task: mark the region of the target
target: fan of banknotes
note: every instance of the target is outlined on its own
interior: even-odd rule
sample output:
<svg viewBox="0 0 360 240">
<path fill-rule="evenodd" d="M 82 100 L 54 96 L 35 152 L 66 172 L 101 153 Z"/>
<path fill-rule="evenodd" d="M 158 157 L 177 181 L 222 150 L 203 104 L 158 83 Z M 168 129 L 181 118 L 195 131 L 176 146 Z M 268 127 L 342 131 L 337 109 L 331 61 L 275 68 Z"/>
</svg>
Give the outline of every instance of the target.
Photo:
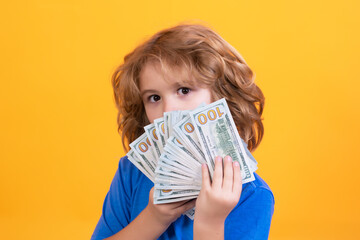
<svg viewBox="0 0 360 240">
<path fill-rule="evenodd" d="M 163 117 L 155 120 L 154 123 L 145 126 L 145 133 L 130 144 L 131 149 L 127 155 L 129 160 L 145 175 L 154 183 L 154 204 L 169 203 L 196 198 L 200 192 L 201 186 L 201 167 L 202 163 L 207 163 L 211 178 L 214 170 L 214 160 L 216 156 L 224 157 L 227 155 L 231 156 L 233 161 L 238 161 L 240 165 L 243 184 L 255 180 L 253 172 L 257 170 L 257 162 L 245 148 L 244 143 L 240 137 L 225 99 L 224 98 L 207 105 L 203 104 L 193 110 L 165 112 Z M 186 213 L 191 219 L 194 213 Z"/>
</svg>

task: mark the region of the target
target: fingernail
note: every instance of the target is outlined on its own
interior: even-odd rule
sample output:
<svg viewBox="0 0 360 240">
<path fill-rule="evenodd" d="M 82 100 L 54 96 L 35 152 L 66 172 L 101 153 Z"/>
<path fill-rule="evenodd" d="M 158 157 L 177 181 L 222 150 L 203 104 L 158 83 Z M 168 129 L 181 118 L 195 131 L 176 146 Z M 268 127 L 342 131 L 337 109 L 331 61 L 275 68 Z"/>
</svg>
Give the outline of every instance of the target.
<svg viewBox="0 0 360 240">
<path fill-rule="evenodd" d="M 240 167 L 239 162 L 235 161 L 233 162 L 234 166 L 239 167 L 239 165 Z"/>
<path fill-rule="evenodd" d="M 222 158 L 219 156 L 218 155 L 215 159 L 215 161 L 220 162 L 222 161 Z"/>
<path fill-rule="evenodd" d="M 226 156 L 225 159 L 227 161 L 232 161 L 232 160 L 230 156 Z"/>
</svg>

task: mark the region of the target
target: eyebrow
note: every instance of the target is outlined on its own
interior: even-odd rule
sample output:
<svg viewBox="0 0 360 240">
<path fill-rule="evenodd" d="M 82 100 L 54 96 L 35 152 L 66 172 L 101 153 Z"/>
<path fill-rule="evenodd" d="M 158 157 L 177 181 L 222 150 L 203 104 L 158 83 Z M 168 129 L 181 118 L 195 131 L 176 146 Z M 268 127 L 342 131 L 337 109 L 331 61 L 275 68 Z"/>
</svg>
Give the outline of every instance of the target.
<svg viewBox="0 0 360 240">
<path fill-rule="evenodd" d="M 141 97 L 142 96 L 146 95 L 144 94 L 152 93 L 156 93 L 156 90 L 151 89 L 147 89 L 140 92 Z"/>
<path fill-rule="evenodd" d="M 175 82 L 170 86 L 175 89 L 176 87 L 176 89 L 182 87 L 188 86 L 190 85 L 183 82 Z M 147 89 L 140 92 L 141 97 L 142 96 L 146 95 L 144 94 L 155 93 L 156 95 L 157 91 L 156 89 Z"/>
</svg>

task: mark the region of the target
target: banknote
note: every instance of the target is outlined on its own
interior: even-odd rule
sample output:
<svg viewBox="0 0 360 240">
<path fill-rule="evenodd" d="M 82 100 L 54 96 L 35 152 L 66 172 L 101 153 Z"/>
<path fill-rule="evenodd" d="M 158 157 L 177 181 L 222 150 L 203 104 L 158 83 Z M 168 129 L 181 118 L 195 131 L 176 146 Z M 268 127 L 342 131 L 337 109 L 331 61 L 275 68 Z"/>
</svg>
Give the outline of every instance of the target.
<svg viewBox="0 0 360 240">
<path fill-rule="evenodd" d="M 163 190 L 170 190 L 168 189 L 177 190 L 185 190 L 187 189 L 192 190 L 196 190 L 200 191 L 201 189 L 201 185 L 187 184 L 186 185 L 184 184 L 181 185 L 177 184 L 173 184 L 159 183 L 155 183 L 155 187 L 158 189 Z"/>
<path fill-rule="evenodd" d="M 233 120 L 225 99 L 221 99 L 203 107 L 194 110 L 190 112 L 190 117 L 195 129 L 196 134 L 199 136 L 199 140 L 208 165 L 211 176 L 213 175 L 214 167 L 214 160 L 216 156 L 224 157 L 228 155 L 231 156 L 233 161 L 237 161 L 240 165 L 243 183 L 246 183 L 255 180 L 253 173 L 247 162 L 247 158 L 244 157 L 246 153 L 237 129 Z"/>
<path fill-rule="evenodd" d="M 191 121 L 190 115 L 186 117 L 174 126 L 174 131 L 176 135 L 183 145 L 185 145 L 188 149 L 190 151 L 195 155 L 197 160 L 201 161 L 201 159 L 205 159 L 205 156 L 201 148 L 200 141 L 198 136 L 195 131 L 194 125 Z"/>
<path fill-rule="evenodd" d="M 192 197 L 196 198 L 198 195 L 200 191 L 198 190 L 187 189 L 183 190 L 162 190 L 156 189 L 156 191 L 154 191 L 154 200 L 162 200 L 166 199 L 170 200 L 173 199 L 177 199 L 185 197 Z M 154 202 L 155 204 L 157 203 L 155 202 Z M 191 198 L 186 198 L 189 199 Z"/>
<path fill-rule="evenodd" d="M 164 171 L 175 172 L 182 175 L 189 177 L 192 179 L 196 179 L 199 178 L 199 174 L 196 172 L 184 166 L 184 164 L 179 162 L 175 160 L 170 160 L 171 158 L 170 156 L 167 160 L 167 162 L 163 161 L 159 161 L 157 167 L 162 167 L 162 173 L 164 173 Z M 154 170 L 156 171 L 154 172 L 160 172 L 158 171 Z M 160 158 L 163 159 L 165 158 Z"/>
<path fill-rule="evenodd" d="M 169 127 L 168 127 L 171 116 L 171 115 L 175 114 L 174 112 L 176 111 L 171 111 L 173 112 L 164 112 L 163 116 L 164 124 L 164 132 L 165 142 L 168 139 L 169 135 Z"/>
<path fill-rule="evenodd" d="M 155 118 L 154 123 L 156 130 L 156 131 L 160 140 L 159 143 L 160 144 L 162 149 L 164 148 L 166 144 L 165 136 L 166 132 L 165 134 L 164 118 L 162 117 L 163 118 L 156 119 Z"/>
<path fill-rule="evenodd" d="M 162 204 L 176 202 L 180 201 L 189 200 L 197 198 L 197 195 L 187 195 L 189 196 L 185 196 L 170 198 L 160 198 L 154 199 L 154 204 Z M 154 192 L 154 196 L 157 191 L 161 192 L 160 191 L 162 190 L 155 190 Z M 189 218 L 193 219 L 193 218 L 189 216 Z M 156 193 L 159 194 L 161 193 Z M 186 214 L 185 212 L 184 215 Z"/>
<path fill-rule="evenodd" d="M 165 139 L 166 141 L 169 137 L 174 135 L 173 130 L 173 126 L 179 122 L 181 120 L 187 116 L 190 110 L 181 110 L 183 111 L 177 110 L 179 111 L 164 112 L 164 118 L 163 116 L 164 121 L 164 125 Z"/>
<path fill-rule="evenodd" d="M 150 168 L 144 164 L 144 163 L 141 159 L 136 156 L 134 151 L 132 149 L 128 152 L 127 156 L 130 161 L 131 162 L 147 177 L 153 182 L 154 182 L 154 172 L 152 172 Z"/>
<path fill-rule="evenodd" d="M 195 207 L 185 212 L 184 215 L 188 216 L 191 220 L 194 220 L 195 211 Z"/>
<path fill-rule="evenodd" d="M 149 138 L 148 138 L 146 133 L 143 133 L 143 134 L 129 145 L 134 152 L 150 169 L 153 173 L 155 171 L 156 163 L 157 162 L 152 149 L 151 148 L 151 144 Z"/>
<path fill-rule="evenodd" d="M 153 123 L 144 127 L 145 132 L 147 136 L 151 143 L 153 153 L 156 160 L 158 159 L 163 151 L 163 148 L 160 141 L 161 141 L 158 136 L 160 136 L 159 135 L 156 128 L 154 123 Z"/>
<path fill-rule="evenodd" d="M 257 162 L 250 152 L 247 147 L 247 144 L 243 141 L 245 140 L 241 139 L 242 142 L 246 152 L 245 156 L 248 160 L 247 161 L 249 164 L 253 172 L 254 172 L 258 169 L 257 164 Z"/>
<path fill-rule="evenodd" d="M 203 163 L 205 163 L 204 159 L 202 159 L 198 160 L 191 151 L 188 150 L 185 145 L 181 144 L 183 143 L 176 138 L 178 137 L 171 136 L 167 141 L 167 145 L 170 145 L 165 149 L 172 152 L 173 152 L 186 162 L 190 165 L 189 166 L 195 167 L 200 165 Z"/>
<path fill-rule="evenodd" d="M 163 177 L 165 176 L 173 178 L 181 179 L 186 181 L 191 182 L 192 180 L 191 176 L 188 176 L 186 173 L 179 171 L 171 169 L 173 168 L 165 167 L 161 164 L 159 164 L 155 170 L 155 182 L 158 175 L 159 176 Z M 161 162 L 161 158 L 160 157 L 159 162 Z"/>
</svg>

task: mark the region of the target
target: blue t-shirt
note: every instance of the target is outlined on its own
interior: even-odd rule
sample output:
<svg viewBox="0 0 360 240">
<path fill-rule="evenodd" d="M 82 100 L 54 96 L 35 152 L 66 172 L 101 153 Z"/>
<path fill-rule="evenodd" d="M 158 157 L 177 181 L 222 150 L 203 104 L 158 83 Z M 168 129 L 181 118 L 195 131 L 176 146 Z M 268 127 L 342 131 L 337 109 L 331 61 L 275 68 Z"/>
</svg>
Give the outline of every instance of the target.
<svg viewBox="0 0 360 240">
<path fill-rule="evenodd" d="M 91 240 L 100 240 L 111 236 L 121 230 L 137 217 L 142 210 L 147 206 L 149 198 L 149 191 L 153 187 L 153 183 L 126 158 L 128 157 L 123 157 L 119 162 L 119 167 L 112 182 L 103 204 L 102 214 L 93 234 Z M 269 233 L 271 220 L 274 209 L 274 197 L 268 185 L 255 173 L 255 181 L 243 184 L 241 196 L 237 205 L 228 216 L 225 222 L 225 239 L 228 240 L 242 239 L 247 240 L 259 240 L 267 239 Z M 188 240 L 193 238 L 193 221 L 183 215 L 173 222 L 169 227 L 159 238 L 160 240 L 177 239 L 184 239 Z"/>
</svg>

